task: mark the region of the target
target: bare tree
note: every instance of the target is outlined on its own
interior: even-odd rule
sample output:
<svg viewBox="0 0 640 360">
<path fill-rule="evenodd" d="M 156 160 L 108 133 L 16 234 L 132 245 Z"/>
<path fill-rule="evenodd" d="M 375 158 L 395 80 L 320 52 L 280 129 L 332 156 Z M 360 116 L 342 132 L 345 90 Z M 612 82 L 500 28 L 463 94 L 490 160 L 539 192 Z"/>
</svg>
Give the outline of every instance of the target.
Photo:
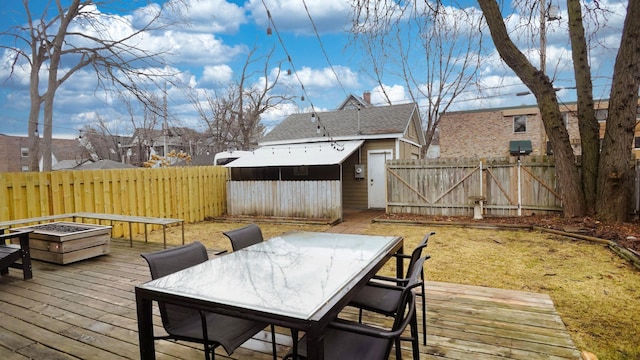
<svg viewBox="0 0 640 360">
<path fill-rule="evenodd" d="M 482 47 L 482 33 L 478 30 L 481 23 L 480 17 L 473 13 L 436 3 L 398 2 L 360 1 L 354 7 L 354 24 L 351 30 L 356 46 L 361 46 L 368 56 L 367 69 L 378 85 L 388 104 L 392 102 L 385 90 L 386 75 L 403 81 L 412 101 L 424 105 L 423 128 L 425 132 L 426 146 L 422 149 L 425 156 L 439 125 L 440 113 L 446 112 L 464 91 L 475 84 Z"/>
<path fill-rule="evenodd" d="M 132 26 L 130 18 L 97 12 L 98 5 L 116 4 L 116 0 L 109 0 L 102 2 L 90 0 L 72 0 L 66 7 L 61 0 L 56 0 L 48 3 L 38 19 L 32 14 L 29 0 L 23 0 L 26 17 L 26 25 L 17 27 L 1 35 L 15 38 L 15 47 L 1 46 L 15 53 L 14 66 L 18 64 L 20 58 L 25 59 L 30 67 L 30 111 L 28 127 L 28 134 L 30 141 L 30 170 L 38 171 L 39 144 L 36 134 L 41 106 L 44 105 L 42 146 L 43 170 L 51 170 L 51 142 L 53 123 L 53 109 L 56 92 L 62 84 L 78 71 L 89 66 L 95 71 L 97 82 L 106 89 L 117 87 L 129 91 L 143 102 L 147 104 L 147 90 L 143 84 L 154 81 L 160 74 L 142 69 L 158 67 L 163 65 L 162 53 L 152 53 L 142 48 L 140 35 L 168 26 L 170 21 L 162 21 L 164 13 L 180 8 L 177 3 L 181 0 L 166 1 L 164 7 L 146 6 L 148 22 L 140 27 Z M 123 22 L 132 31 L 115 40 L 109 30 L 110 21 Z M 47 71 L 46 90 L 41 94 L 40 83 L 40 73 L 44 65 Z"/>
<path fill-rule="evenodd" d="M 478 0 L 491 33 L 495 45 L 501 57 L 531 91 L 536 98 L 547 136 L 553 145 L 559 184 L 562 191 L 563 209 L 565 216 L 571 217 L 585 215 L 586 206 L 580 177 L 574 154 L 569 139 L 568 131 L 564 125 L 553 84 L 544 72 L 536 68 L 518 48 L 511 39 L 508 33 L 499 7 L 495 0 Z"/>
<path fill-rule="evenodd" d="M 98 115 L 92 125 L 86 124 L 80 131 L 80 142 L 95 155 L 95 158 L 100 159 L 105 159 L 117 161 L 121 161 L 122 152 L 121 151 L 123 139 L 120 135 L 114 134 L 103 117 Z"/>
<path fill-rule="evenodd" d="M 598 161 L 596 192 L 595 200 L 597 216 L 603 219 L 621 221 L 628 220 L 633 176 L 630 165 L 631 161 L 631 150 L 634 134 L 638 104 L 638 91 L 640 87 L 640 45 L 637 40 L 640 36 L 640 24 L 637 20 L 640 16 L 640 1 L 629 1 L 621 41 L 614 68 L 608 115 L 602 149 L 599 158 L 594 154 L 594 120 L 588 112 L 592 104 L 591 95 L 584 93 L 585 89 L 579 90 L 580 122 L 581 137 L 584 136 L 583 143 L 587 145 L 587 176 L 591 177 L 595 167 L 594 161 Z M 590 183 L 586 189 L 578 173 L 566 129 L 563 125 L 556 95 L 552 83 L 543 71 L 536 69 L 513 43 L 507 33 L 500 9 L 495 0 L 478 0 L 497 49 L 501 57 L 526 85 L 536 97 L 545 129 L 553 147 L 562 195 L 565 216 L 577 216 L 584 215 L 588 209 L 584 194 L 594 187 Z M 577 23 L 583 19 L 578 4 L 569 1 L 570 21 L 570 31 L 574 52 L 576 83 L 589 89 L 591 74 L 585 66 L 586 47 L 584 43 L 584 28 Z"/>
<path fill-rule="evenodd" d="M 544 69 L 537 69 L 518 47 L 507 30 L 502 12 L 496 0 L 478 0 L 481 9 L 495 46 L 502 59 L 529 89 L 536 98 L 545 130 L 553 148 L 563 203 L 564 215 L 568 217 L 581 216 L 595 209 L 599 218 L 621 221 L 628 219 L 633 177 L 630 164 L 632 144 L 638 108 L 638 92 L 640 85 L 640 46 L 637 40 L 640 36 L 640 2 L 628 1 L 627 12 L 620 45 L 614 68 L 606 128 L 601 153 L 599 149 L 599 129 L 594 113 L 591 74 L 587 60 L 589 56 L 580 2 L 576 0 L 568 0 L 569 28 L 578 96 L 578 114 L 583 154 L 584 170 L 580 176 L 575 155 L 571 146 L 567 130 L 563 122 L 553 81 L 546 74 Z M 405 2 L 385 1 L 359 1 L 355 6 L 357 14 L 382 14 L 387 17 L 397 17 L 397 8 Z M 535 9 L 544 17 L 541 1 L 523 0 L 509 4 L 530 13 L 523 15 L 531 20 L 535 19 Z M 439 10 L 430 12 L 431 17 L 421 18 L 426 25 L 438 24 L 433 19 L 443 13 Z M 440 9 L 442 2 L 431 3 L 430 9 Z M 377 17 L 373 23 L 377 26 L 386 22 Z M 531 21 L 528 25 L 535 29 L 535 22 Z M 417 7 L 419 2 L 408 1 Z"/>
<path fill-rule="evenodd" d="M 212 148 L 218 152 L 230 149 L 247 150 L 254 148 L 264 133 L 265 128 L 261 123 L 262 115 L 284 103 L 292 100 L 294 97 L 275 91 L 279 84 L 281 72 L 278 66 L 274 76 L 270 76 L 269 63 L 273 53 L 273 49 L 263 58 L 254 58 L 258 47 L 254 47 L 249 53 L 240 73 L 238 81 L 229 85 L 223 92 L 201 92 L 202 96 L 197 93 L 192 95 L 192 101 L 201 119 L 207 123 L 208 130 L 213 140 Z M 263 65 L 258 70 L 254 70 L 254 65 L 262 63 L 264 61 Z"/>
</svg>

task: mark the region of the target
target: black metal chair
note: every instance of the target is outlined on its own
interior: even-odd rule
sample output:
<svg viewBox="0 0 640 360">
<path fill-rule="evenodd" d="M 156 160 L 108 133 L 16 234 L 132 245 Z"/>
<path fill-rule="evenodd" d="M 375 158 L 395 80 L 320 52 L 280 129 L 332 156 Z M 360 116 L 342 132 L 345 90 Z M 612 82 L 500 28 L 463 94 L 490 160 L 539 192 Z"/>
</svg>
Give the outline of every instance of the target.
<svg viewBox="0 0 640 360">
<path fill-rule="evenodd" d="M 0 230 L 0 274 L 3 275 L 8 274 L 9 268 L 21 269 L 23 272 L 23 279 L 27 280 L 32 278 L 32 266 L 30 254 L 29 239 L 29 234 L 32 230 L 24 231 L 18 231 L 6 234 L 2 234 L 3 230 Z M 12 239 L 18 239 L 19 244 L 6 243 L 6 241 Z"/>
<path fill-rule="evenodd" d="M 222 346 L 229 355 L 241 345 L 263 329 L 269 324 L 214 313 L 204 312 L 187 307 L 173 304 L 158 302 L 163 326 L 168 335 L 155 337 L 155 339 L 173 339 L 204 344 L 205 360 L 215 358 L 215 347 Z M 153 280 L 203 262 L 208 261 L 208 255 L 204 246 L 198 242 L 151 253 L 140 254 L 148 262 Z M 276 360 L 276 352 L 275 335 L 272 331 L 272 340 L 273 356 Z"/>
<path fill-rule="evenodd" d="M 233 251 L 236 251 L 251 245 L 259 243 L 263 241 L 263 236 L 261 230 L 259 226 L 255 224 L 250 224 L 243 227 L 223 232 L 224 235 L 230 239 Z"/>
<path fill-rule="evenodd" d="M 410 340 L 412 344 L 412 354 L 414 360 L 419 360 L 419 349 L 415 307 L 415 294 L 413 290 L 421 284 L 421 269 L 426 257 L 417 260 L 406 285 L 398 289 L 401 295 L 397 300 L 394 311 L 396 315 L 391 328 L 383 328 L 364 324 L 343 319 L 336 319 L 329 324 L 324 335 L 324 344 L 325 358 L 334 360 L 351 359 L 384 360 L 389 358 L 393 345 L 395 344 L 396 359 L 402 359 L 400 340 Z M 306 358 L 307 350 L 307 340 L 304 335 L 298 343 L 294 337 L 293 349 L 284 359 Z M 408 324 L 410 328 L 411 337 L 402 336 Z"/>
<path fill-rule="evenodd" d="M 395 316 L 396 305 L 401 294 L 401 288 L 407 285 L 409 278 L 412 273 L 418 259 L 422 257 L 422 251 L 427 245 L 430 236 L 436 234 L 432 232 L 425 235 L 422 240 L 413 251 L 411 255 L 399 254 L 393 255 L 405 259 L 410 259 L 405 278 L 401 279 L 376 275 L 352 300 L 348 305 L 359 308 L 359 321 L 362 321 L 362 314 L 363 310 L 376 312 L 388 316 Z M 417 295 L 422 297 L 422 323 L 423 343 L 425 346 L 427 342 L 426 327 L 426 305 L 424 281 L 420 284 L 422 292 Z M 424 279 L 423 271 L 421 268 L 421 278 Z"/>
<path fill-rule="evenodd" d="M 264 241 L 263 235 L 259 226 L 255 224 L 250 224 L 239 228 L 223 232 L 224 235 L 229 238 L 232 246 L 233 252 L 244 248 Z M 275 327 L 272 323 L 270 327 L 273 339 L 274 347 L 274 355 L 275 353 Z M 275 354 L 273 359 L 275 360 Z"/>
</svg>

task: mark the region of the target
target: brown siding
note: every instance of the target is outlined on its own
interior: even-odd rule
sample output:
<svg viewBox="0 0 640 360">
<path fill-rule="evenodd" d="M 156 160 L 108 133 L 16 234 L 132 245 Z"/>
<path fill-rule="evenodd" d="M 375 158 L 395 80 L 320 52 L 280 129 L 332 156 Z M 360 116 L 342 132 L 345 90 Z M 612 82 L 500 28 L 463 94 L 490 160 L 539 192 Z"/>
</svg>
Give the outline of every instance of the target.
<svg viewBox="0 0 640 360">
<path fill-rule="evenodd" d="M 349 208 L 364 209 L 368 208 L 368 197 L 367 158 L 367 151 L 372 150 L 384 150 L 389 149 L 393 152 L 395 157 L 395 139 L 380 140 L 366 141 L 362 146 L 359 153 L 357 151 L 344 161 L 343 166 L 343 208 Z M 355 179 L 355 164 L 365 164 L 364 179 Z"/>
<path fill-rule="evenodd" d="M 363 158 L 359 163 L 359 154 L 358 152 L 363 150 L 358 150 L 343 162 L 343 208 L 355 208 L 362 209 L 367 208 L 368 204 L 367 185 L 367 178 L 366 165 L 365 166 L 364 179 L 355 179 L 355 165 L 358 164 L 366 164 L 364 158 L 366 157 L 366 152 L 363 151 L 362 158 Z"/>
</svg>

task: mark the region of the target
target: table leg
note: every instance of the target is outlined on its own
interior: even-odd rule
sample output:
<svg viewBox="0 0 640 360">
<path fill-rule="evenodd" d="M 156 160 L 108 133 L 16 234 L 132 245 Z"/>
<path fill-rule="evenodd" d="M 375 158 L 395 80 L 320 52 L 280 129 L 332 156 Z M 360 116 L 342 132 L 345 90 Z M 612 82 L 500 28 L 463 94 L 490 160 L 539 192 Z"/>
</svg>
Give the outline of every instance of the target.
<svg viewBox="0 0 640 360">
<path fill-rule="evenodd" d="M 320 329 L 310 329 L 308 333 L 306 334 L 307 338 L 307 360 L 324 360 L 324 335 Z"/>
<path fill-rule="evenodd" d="M 396 256 L 396 277 L 397 279 L 401 279 L 405 278 L 404 269 L 404 261 L 402 256 Z M 400 254 L 404 254 L 403 247 L 401 247 L 398 251 L 397 253 Z"/>
<path fill-rule="evenodd" d="M 141 360 L 148 360 L 155 359 L 155 348 L 153 331 L 152 308 L 152 301 L 144 298 L 139 293 L 139 291 L 136 287 L 136 300 L 138 323 L 139 347 Z"/>
</svg>

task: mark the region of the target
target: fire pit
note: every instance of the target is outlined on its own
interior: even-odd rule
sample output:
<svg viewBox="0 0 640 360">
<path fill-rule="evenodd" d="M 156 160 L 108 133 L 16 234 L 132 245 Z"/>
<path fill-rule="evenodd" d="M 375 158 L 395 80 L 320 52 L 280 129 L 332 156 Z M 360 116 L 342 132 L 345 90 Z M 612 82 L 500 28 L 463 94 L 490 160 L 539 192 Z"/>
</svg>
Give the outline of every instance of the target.
<svg viewBox="0 0 640 360">
<path fill-rule="evenodd" d="M 31 254 L 31 258 L 61 264 L 66 264 L 105 254 L 110 253 L 110 246 L 111 226 L 89 224 L 69 222 L 53 222 L 49 223 L 18 228 L 11 229 L 14 230 L 29 229 L 34 231 L 29 235 Z"/>
</svg>

